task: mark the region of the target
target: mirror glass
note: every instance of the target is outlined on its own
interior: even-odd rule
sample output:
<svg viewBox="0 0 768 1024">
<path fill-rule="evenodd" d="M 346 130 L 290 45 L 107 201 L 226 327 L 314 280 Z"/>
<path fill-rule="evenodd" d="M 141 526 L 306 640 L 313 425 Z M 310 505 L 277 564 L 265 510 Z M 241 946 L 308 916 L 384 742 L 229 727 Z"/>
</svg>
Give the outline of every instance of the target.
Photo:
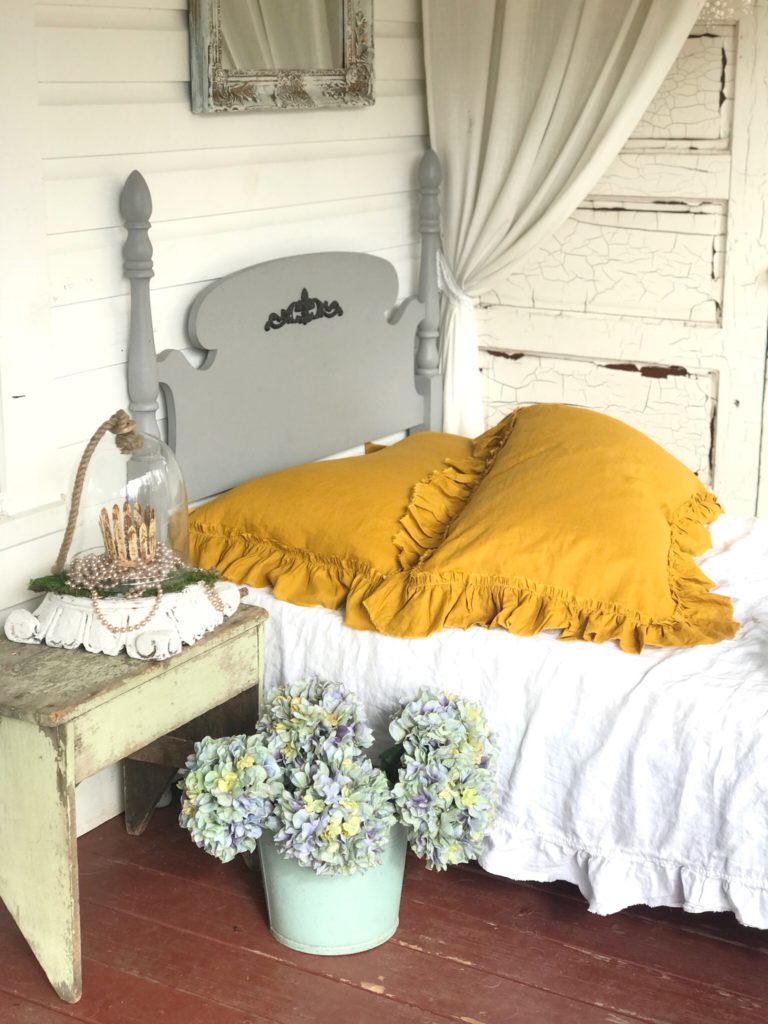
<svg viewBox="0 0 768 1024">
<path fill-rule="evenodd" d="M 238 69 L 272 70 L 287 69 L 331 69 L 344 67 L 343 36 L 343 0 L 220 0 L 221 63 L 224 68 L 231 71 Z"/>
<path fill-rule="evenodd" d="M 260 109 L 310 109 L 320 107 L 353 107 L 373 104 L 373 0 L 189 0 L 192 108 L 195 113 Z"/>
</svg>

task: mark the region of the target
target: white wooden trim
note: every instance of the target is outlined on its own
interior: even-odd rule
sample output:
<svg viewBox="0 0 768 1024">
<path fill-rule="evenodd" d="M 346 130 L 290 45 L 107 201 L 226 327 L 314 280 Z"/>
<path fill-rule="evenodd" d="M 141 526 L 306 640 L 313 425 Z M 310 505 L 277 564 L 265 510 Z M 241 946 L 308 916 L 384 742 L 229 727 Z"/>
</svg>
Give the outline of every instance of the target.
<svg viewBox="0 0 768 1024">
<path fill-rule="evenodd" d="M 757 440 L 764 397 L 754 383 L 764 376 L 768 319 L 768 286 L 766 282 L 766 254 L 765 209 L 768 179 L 764 170 L 768 139 L 765 112 L 768 107 L 768 83 L 765 75 L 768 41 L 768 0 L 756 0 L 738 23 L 735 93 L 736 99 L 732 139 L 731 193 L 729 205 L 723 323 L 727 348 L 723 353 L 724 370 L 721 376 L 715 456 L 717 492 L 742 499 L 729 502 L 729 511 L 751 514 L 759 507 L 759 465 L 761 455 Z"/>
<path fill-rule="evenodd" d="M 750 113 L 750 124 L 745 127 L 745 134 L 749 133 L 749 143 L 751 147 L 757 146 L 757 151 L 764 154 L 760 177 L 753 175 L 755 179 L 753 187 L 762 193 L 764 205 L 768 194 L 768 170 L 765 163 L 764 155 L 768 147 L 768 135 L 766 131 L 765 112 L 768 107 L 768 81 L 764 75 L 754 75 L 752 107 Z M 762 431 L 757 504 L 757 514 L 762 517 L 768 516 L 768 432 L 765 428 L 768 424 L 768 361 L 766 361 L 763 400 Z M 753 45 L 758 46 L 757 40 L 761 36 L 765 47 L 768 34 L 768 0 L 755 0 L 753 16 L 757 19 Z M 765 235 L 761 238 L 755 233 L 754 238 L 755 272 L 765 292 L 765 279 L 768 268 Z M 764 338 L 768 328 L 767 317 L 763 317 L 762 328 Z"/>
<path fill-rule="evenodd" d="M 35 52 L 33 0 L 18 0 L 0 6 L 0 38 L 14 41 L 12 46 L 5 46 L 0 67 L 0 93 L 14 100 L 0 106 L 0 137 L 6 141 L 0 166 L 0 216 L 5 241 L 0 251 L 0 484 L 3 514 L 16 515 L 58 499 L 54 418 L 51 399 L 48 269 L 45 227 L 41 146 L 42 133 L 35 64 L 29 57 Z"/>
<path fill-rule="evenodd" d="M 75 790 L 76 810 L 76 832 L 78 837 L 90 831 L 106 821 L 120 814 L 123 810 L 123 785 L 122 768 L 120 764 L 114 764 L 78 783 Z"/>
</svg>

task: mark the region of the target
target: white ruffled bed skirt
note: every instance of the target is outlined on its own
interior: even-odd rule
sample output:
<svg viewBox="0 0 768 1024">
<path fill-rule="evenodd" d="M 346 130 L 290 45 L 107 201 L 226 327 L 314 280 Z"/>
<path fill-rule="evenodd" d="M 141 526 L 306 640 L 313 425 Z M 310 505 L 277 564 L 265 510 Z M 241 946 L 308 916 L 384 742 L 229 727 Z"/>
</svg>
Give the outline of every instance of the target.
<svg viewBox="0 0 768 1024">
<path fill-rule="evenodd" d="M 577 886 L 592 913 L 605 916 L 635 905 L 678 907 L 689 912 L 733 912 L 740 923 L 757 928 L 768 928 L 768 879 L 734 877 L 723 874 L 711 874 L 702 868 L 618 850 L 594 852 L 570 845 L 565 841 L 532 834 L 523 828 L 513 829 L 498 823 L 478 862 L 489 872 L 516 880 L 544 882 L 565 881 Z"/>
</svg>

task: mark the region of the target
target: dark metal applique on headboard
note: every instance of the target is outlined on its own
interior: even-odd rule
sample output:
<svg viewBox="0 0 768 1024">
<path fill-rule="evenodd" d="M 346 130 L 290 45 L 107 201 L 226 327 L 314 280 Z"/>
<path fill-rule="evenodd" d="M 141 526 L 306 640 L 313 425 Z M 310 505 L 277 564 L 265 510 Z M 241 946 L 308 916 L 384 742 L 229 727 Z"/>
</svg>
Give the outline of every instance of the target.
<svg viewBox="0 0 768 1024">
<path fill-rule="evenodd" d="M 307 289 L 303 287 L 300 298 L 289 304 L 286 309 L 281 309 L 279 313 L 274 312 L 270 313 L 264 326 L 264 330 L 278 329 L 284 326 L 293 324 L 306 325 L 315 319 L 330 318 L 343 315 L 343 310 L 337 300 L 324 301 L 318 298 L 310 298 Z"/>
</svg>

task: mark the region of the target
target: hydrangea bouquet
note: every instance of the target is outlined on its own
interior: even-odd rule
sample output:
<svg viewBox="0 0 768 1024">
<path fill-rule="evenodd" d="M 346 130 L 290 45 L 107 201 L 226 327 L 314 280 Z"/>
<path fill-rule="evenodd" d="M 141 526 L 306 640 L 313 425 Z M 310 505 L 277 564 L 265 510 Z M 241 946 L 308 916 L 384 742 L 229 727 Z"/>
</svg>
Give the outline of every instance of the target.
<svg viewBox="0 0 768 1024">
<path fill-rule="evenodd" d="M 394 785 L 392 792 L 398 818 L 407 827 L 409 844 L 417 856 L 425 859 L 429 867 L 438 870 L 477 858 L 482 842 L 493 820 L 496 794 L 495 772 L 497 749 L 481 707 L 458 697 L 423 688 L 414 700 L 403 705 L 400 713 L 388 728 L 397 745 L 382 756 Z"/>
<path fill-rule="evenodd" d="M 398 821 L 405 827 L 411 848 L 433 868 L 440 869 L 475 858 L 492 820 L 496 793 L 494 777 L 496 748 L 480 707 L 460 698 L 425 689 L 413 701 L 404 702 L 389 731 L 396 743 L 382 758 L 383 770 L 373 764 L 365 752 L 374 741 L 358 702 L 342 684 L 313 680 L 283 687 L 273 694 L 252 735 L 200 741 L 188 759 L 179 785 L 184 794 L 180 821 L 200 847 L 225 862 L 240 852 L 252 852 L 263 829 L 272 832 L 276 850 L 321 874 L 356 874 L 380 862 L 392 826 Z"/>
</svg>

